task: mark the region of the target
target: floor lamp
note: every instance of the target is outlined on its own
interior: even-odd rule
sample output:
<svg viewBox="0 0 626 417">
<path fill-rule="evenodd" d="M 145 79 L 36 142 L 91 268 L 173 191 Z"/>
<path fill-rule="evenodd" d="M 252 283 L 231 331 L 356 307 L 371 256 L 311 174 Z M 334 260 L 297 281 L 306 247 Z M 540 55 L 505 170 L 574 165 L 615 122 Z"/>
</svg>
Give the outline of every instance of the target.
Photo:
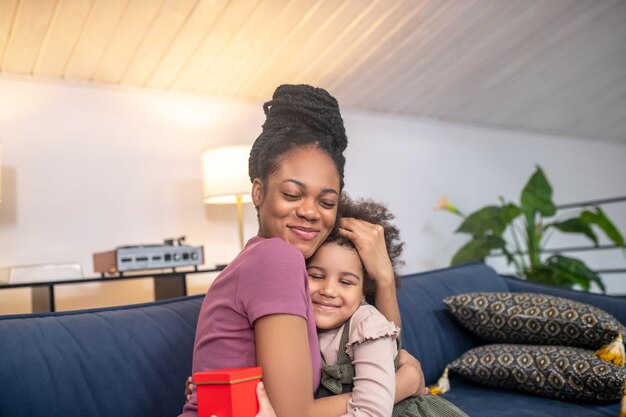
<svg viewBox="0 0 626 417">
<path fill-rule="evenodd" d="M 243 210 L 243 203 L 251 203 L 251 184 L 248 174 L 248 160 L 251 148 L 250 146 L 230 146 L 208 149 L 202 153 L 202 168 L 204 195 L 204 204 L 236 204 L 238 223 L 240 248 L 243 249 L 244 243 Z"/>
</svg>

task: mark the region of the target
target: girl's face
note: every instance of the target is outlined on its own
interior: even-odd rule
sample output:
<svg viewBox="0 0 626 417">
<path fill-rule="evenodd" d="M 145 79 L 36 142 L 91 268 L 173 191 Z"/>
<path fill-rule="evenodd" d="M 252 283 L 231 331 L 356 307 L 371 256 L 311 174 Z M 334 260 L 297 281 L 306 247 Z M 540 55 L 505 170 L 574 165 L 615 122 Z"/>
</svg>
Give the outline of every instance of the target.
<svg viewBox="0 0 626 417">
<path fill-rule="evenodd" d="M 264 183 L 258 178 L 254 180 L 252 192 L 253 202 L 258 209 L 260 226 L 259 235 L 266 238 L 277 237 L 298 248 L 306 258 L 310 257 L 326 238 L 332 229 L 336 220 L 340 180 L 333 160 L 324 152 L 315 148 L 299 148 L 283 156 L 278 168 Z"/>
<path fill-rule="evenodd" d="M 318 249 L 308 263 L 307 268 L 309 279 L 309 285 L 310 295 L 315 315 L 316 327 L 321 330 L 329 330 L 339 327 L 349 319 L 356 311 L 363 300 L 363 267 L 359 256 L 355 250 L 333 243 L 328 243 Z"/>
</svg>

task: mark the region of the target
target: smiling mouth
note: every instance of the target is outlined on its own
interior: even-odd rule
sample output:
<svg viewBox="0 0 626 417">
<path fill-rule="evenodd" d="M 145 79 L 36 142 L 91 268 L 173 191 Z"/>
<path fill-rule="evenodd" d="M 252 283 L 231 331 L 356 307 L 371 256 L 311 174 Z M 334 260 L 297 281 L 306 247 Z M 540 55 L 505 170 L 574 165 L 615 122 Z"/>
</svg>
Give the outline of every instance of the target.
<svg viewBox="0 0 626 417">
<path fill-rule="evenodd" d="M 288 226 L 289 228 L 295 235 L 304 240 L 312 240 L 316 238 L 318 236 L 319 232 L 318 230 L 310 228 L 293 226 Z"/>
<path fill-rule="evenodd" d="M 320 310 L 325 311 L 335 311 L 340 308 L 339 307 L 339 306 L 323 303 L 317 302 L 313 302 L 314 307 Z"/>
</svg>

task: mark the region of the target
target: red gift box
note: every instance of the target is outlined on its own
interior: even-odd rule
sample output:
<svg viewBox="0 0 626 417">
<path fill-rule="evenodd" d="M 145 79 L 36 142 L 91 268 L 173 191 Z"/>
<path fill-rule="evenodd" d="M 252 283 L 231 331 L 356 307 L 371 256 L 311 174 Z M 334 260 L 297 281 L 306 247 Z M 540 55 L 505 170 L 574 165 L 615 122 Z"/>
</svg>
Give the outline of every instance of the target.
<svg viewBox="0 0 626 417">
<path fill-rule="evenodd" d="M 218 417 L 255 417 L 259 410 L 259 406 L 256 394 L 256 387 L 262 377 L 262 370 L 259 366 L 249 368 L 232 368 L 194 373 L 193 378 L 197 391 L 198 417 L 210 417 L 214 415 Z"/>
</svg>

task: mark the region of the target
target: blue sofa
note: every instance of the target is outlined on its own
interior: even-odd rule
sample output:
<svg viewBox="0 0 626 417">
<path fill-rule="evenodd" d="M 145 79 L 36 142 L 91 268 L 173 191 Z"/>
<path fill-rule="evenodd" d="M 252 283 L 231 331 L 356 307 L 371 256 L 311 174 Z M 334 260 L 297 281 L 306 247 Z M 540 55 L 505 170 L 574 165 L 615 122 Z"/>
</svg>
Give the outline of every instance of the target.
<svg viewBox="0 0 626 417">
<path fill-rule="evenodd" d="M 183 403 L 184 382 L 189 373 L 197 317 L 202 301 L 202 295 L 140 305 L 75 312 L 0 317 L 0 417 L 73 417 L 103 416 L 108 417 L 171 417 L 178 415 Z M 405 276 L 399 298 L 403 322 L 403 346 L 420 359 L 428 382 L 435 382 L 445 365 L 469 349 L 482 343 L 454 321 L 446 311 L 441 299 L 448 295 L 473 291 L 519 291 L 540 292 L 567 297 L 599 306 L 626 323 L 626 300 L 553 288 L 501 276 L 485 265 L 474 264 Z M 452 390 L 445 396 L 474 417 L 492 417 L 618 416 L 619 404 L 588 404 L 563 402 L 508 391 L 489 389 L 451 377 Z"/>
</svg>

